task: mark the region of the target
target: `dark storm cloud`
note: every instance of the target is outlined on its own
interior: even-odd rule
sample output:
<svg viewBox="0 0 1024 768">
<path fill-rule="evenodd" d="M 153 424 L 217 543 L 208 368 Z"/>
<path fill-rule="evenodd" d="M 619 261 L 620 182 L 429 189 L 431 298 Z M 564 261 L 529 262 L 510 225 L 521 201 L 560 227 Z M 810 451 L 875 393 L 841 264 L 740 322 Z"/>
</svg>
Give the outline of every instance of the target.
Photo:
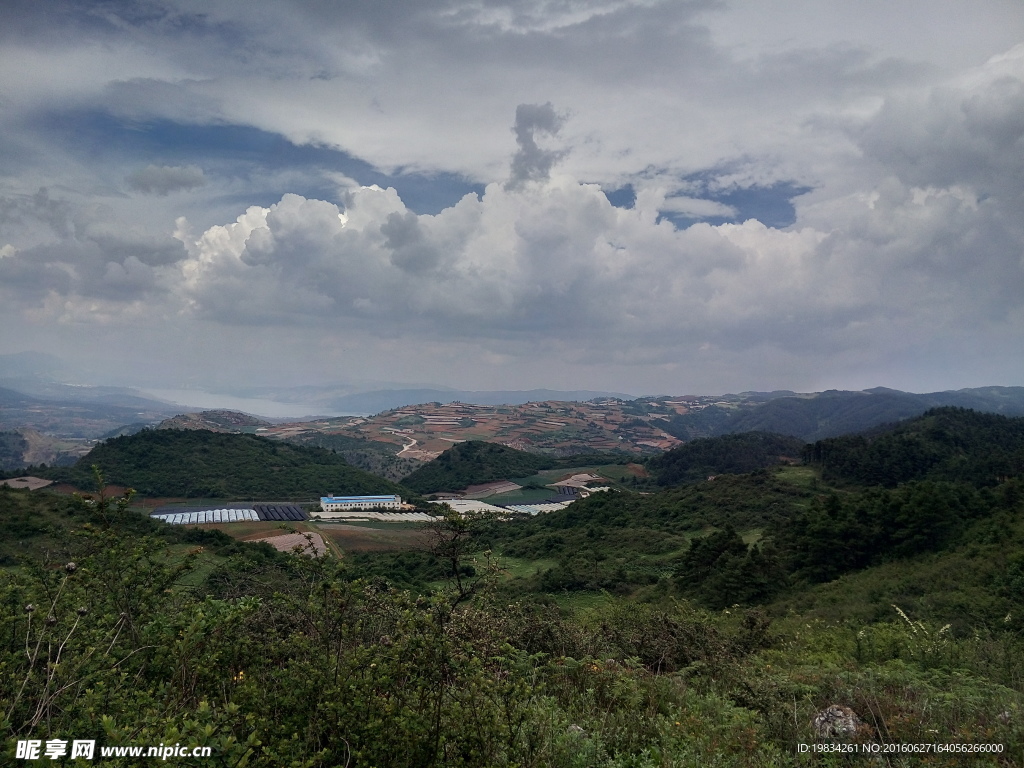
<svg viewBox="0 0 1024 768">
<path fill-rule="evenodd" d="M 984 196 L 995 194 L 1017 197 L 1024 191 L 1024 80 L 1019 76 L 996 75 L 984 83 L 945 86 L 926 93 L 890 97 L 876 118 L 866 124 L 857 138 L 867 153 L 908 183 L 920 186 L 969 184 Z"/>
<path fill-rule="evenodd" d="M 195 166 L 182 167 L 178 166 L 157 166 L 151 164 L 131 174 L 126 180 L 129 188 L 143 193 L 166 196 L 170 193 L 194 189 L 203 186 L 206 182 L 202 169 Z"/>
<path fill-rule="evenodd" d="M 101 206 L 76 204 L 66 199 L 54 196 L 45 187 L 30 196 L 9 198 L 0 202 L 0 210 L 5 212 L 8 224 L 28 242 L 20 247 L 6 246 L 7 251 L 0 260 L 0 285 L 15 292 L 11 297 L 20 303 L 51 294 L 102 298 L 121 302 L 135 300 L 148 293 L 167 291 L 159 270 L 182 261 L 187 255 L 181 243 L 167 235 L 161 236 L 116 220 Z"/>
<path fill-rule="evenodd" d="M 427 241 L 419 225 L 419 218 L 412 212 L 407 210 L 404 214 L 393 212 L 389 214 L 385 223 L 381 225 L 380 232 L 385 238 L 385 244 L 392 252 L 391 260 L 394 265 L 410 273 L 422 273 L 437 266 L 441 257 L 437 248 Z"/>
<path fill-rule="evenodd" d="M 552 166 L 567 154 L 565 150 L 542 149 L 537 142 L 537 135 L 556 136 L 564 123 L 565 118 L 557 114 L 552 104 L 549 102 L 543 105 L 521 104 L 516 108 L 514 132 L 518 149 L 512 160 L 510 177 L 506 185 L 506 189 L 520 189 L 526 182 L 548 180 Z"/>
</svg>

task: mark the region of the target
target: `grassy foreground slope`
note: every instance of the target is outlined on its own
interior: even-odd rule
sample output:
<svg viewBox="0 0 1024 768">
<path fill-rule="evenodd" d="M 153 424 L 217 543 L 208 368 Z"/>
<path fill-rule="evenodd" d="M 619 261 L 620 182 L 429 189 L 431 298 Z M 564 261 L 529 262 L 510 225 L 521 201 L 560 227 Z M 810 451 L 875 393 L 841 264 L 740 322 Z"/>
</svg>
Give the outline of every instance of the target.
<svg viewBox="0 0 1024 768">
<path fill-rule="evenodd" d="M 576 613 L 511 593 L 494 580 L 478 558 L 476 575 L 469 572 L 472 549 L 435 551 L 439 562 L 463 570 L 462 591 L 451 583 L 419 596 L 395 589 L 344 562 L 279 555 L 264 545 L 225 544 L 222 535 L 159 525 L 106 501 L 93 505 L 0 488 L 0 527 L 25 517 L 46 520 L 46 546 L 32 547 L 16 568 L 0 569 L 0 680 L 0 699 L 5 705 L 3 757 L 12 765 L 17 739 L 97 739 L 97 746 L 173 743 L 210 747 L 216 765 L 329 767 L 334 766 L 584 768 L 715 766 L 767 768 L 850 765 L 849 754 L 802 754 L 797 746 L 818 740 L 812 720 L 829 705 L 849 707 L 863 723 L 854 741 L 881 744 L 997 744 L 1001 753 L 890 754 L 879 765 L 1012 766 L 1024 761 L 1024 643 L 1016 629 L 951 631 L 917 614 L 835 622 L 794 613 L 773 623 L 763 611 L 732 607 L 712 614 L 683 599 L 609 599 Z M 471 531 L 456 519 L 436 527 L 437 541 L 462 547 Z"/>
<path fill-rule="evenodd" d="M 190 430 L 143 430 L 137 434 L 112 439 L 98 445 L 71 468 L 50 470 L 48 476 L 66 480 L 84 489 L 92 486 L 92 465 L 98 465 L 109 483 L 131 487 L 145 495 L 220 498 L 312 498 L 329 493 L 348 494 L 403 493 L 403 489 L 394 483 L 351 466 L 340 456 L 326 449 L 293 445 L 252 435 Z"/>
</svg>

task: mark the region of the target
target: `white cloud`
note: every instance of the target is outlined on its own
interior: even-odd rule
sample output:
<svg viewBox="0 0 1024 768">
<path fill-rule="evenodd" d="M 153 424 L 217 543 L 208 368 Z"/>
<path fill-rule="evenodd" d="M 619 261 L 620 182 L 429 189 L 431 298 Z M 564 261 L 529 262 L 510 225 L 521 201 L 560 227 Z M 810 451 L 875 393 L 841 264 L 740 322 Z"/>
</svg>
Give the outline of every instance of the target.
<svg viewBox="0 0 1024 768">
<path fill-rule="evenodd" d="M 683 214 L 695 218 L 724 217 L 736 217 L 737 209 L 731 206 L 715 201 L 684 196 L 674 196 L 665 199 L 659 207 L 661 211 Z"/>
</svg>

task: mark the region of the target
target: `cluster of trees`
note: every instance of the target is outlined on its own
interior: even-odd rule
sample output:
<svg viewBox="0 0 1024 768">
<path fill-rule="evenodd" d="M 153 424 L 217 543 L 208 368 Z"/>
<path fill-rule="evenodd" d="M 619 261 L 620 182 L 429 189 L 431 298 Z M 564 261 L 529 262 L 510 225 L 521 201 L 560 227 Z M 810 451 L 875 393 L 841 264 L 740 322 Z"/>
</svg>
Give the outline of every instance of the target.
<svg viewBox="0 0 1024 768">
<path fill-rule="evenodd" d="M 896 489 L 871 489 L 855 494 L 839 495 L 835 493 L 815 500 L 810 508 L 796 515 L 781 527 L 775 538 L 788 557 L 788 568 L 795 576 L 818 582 L 831 580 L 845 573 L 894 559 L 907 558 L 965 543 L 970 526 L 976 521 L 1017 509 L 1022 496 L 1020 483 L 1015 479 L 994 493 L 962 483 L 923 481 L 908 483 Z"/>
<path fill-rule="evenodd" d="M 694 539 L 685 554 L 677 561 L 674 572 L 677 588 L 683 593 L 717 610 L 736 604 L 757 604 L 766 602 L 777 593 L 785 582 L 786 573 L 779 558 L 771 547 L 767 549 L 757 545 L 748 546 L 730 524 L 726 527 L 707 536 Z"/>
<path fill-rule="evenodd" d="M 19 432 L 0 432 L 0 471 L 17 469 L 25 466 L 24 457 L 29 446 L 26 439 Z"/>
<path fill-rule="evenodd" d="M 1024 497 L 1021 484 L 1014 480 L 993 493 L 964 484 L 922 481 L 891 489 L 874 488 L 857 493 L 831 494 L 814 498 L 811 504 L 767 530 L 767 535 L 759 544 L 747 546 L 731 526 L 693 540 L 676 567 L 677 584 L 683 593 L 711 607 L 765 603 L 785 591 L 799 590 L 803 584 L 828 582 L 849 573 L 885 563 L 961 547 L 989 536 L 989 528 L 975 530 L 977 523 L 1019 511 L 1019 503 Z"/>
</svg>

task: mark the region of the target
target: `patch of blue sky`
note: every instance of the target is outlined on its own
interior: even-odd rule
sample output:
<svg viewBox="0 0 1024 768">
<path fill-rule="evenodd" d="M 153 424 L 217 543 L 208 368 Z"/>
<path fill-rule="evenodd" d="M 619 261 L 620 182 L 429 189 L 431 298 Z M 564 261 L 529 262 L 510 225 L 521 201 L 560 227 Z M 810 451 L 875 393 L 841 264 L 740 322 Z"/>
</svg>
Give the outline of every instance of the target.
<svg viewBox="0 0 1024 768">
<path fill-rule="evenodd" d="M 735 215 L 697 215 L 693 213 L 664 210 L 658 220 L 667 220 L 681 230 L 700 222 L 716 225 L 741 222 L 751 219 L 756 219 L 768 227 L 785 228 L 795 223 L 796 215 L 793 199 L 813 189 L 787 180 L 768 185 L 754 185 L 746 187 L 735 187 L 720 191 L 707 191 L 690 193 L 687 197 L 710 201 L 735 210 Z M 636 193 L 631 184 L 605 193 L 610 202 L 618 208 L 631 208 L 636 202 Z M 691 177 L 686 180 L 691 183 L 697 181 L 706 187 L 707 177 Z"/>
<path fill-rule="evenodd" d="M 636 201 L 636 192 L 632 185 L 628 185 L 611 191 L 606 191 L 605 195 L 611 204 L 616 207 L 627 209 L 632 208 Z"/>
<path fill-rule="evenodd" d="M 198 165 L 208 176 L 247 180 L 257 177 L 286 179 L 287 187 L 252 189 L 253 195 L 244 199 L 247 204 L 269 205 L 288 192 L 338 202 L 338 188 L 328 175 L 339 172 L 361 184 L 395 188 L 408 208 L 418 213 L 434 214 L 452 205 L 468 193 L 483 194 L 484 187 L 451 173 L 383 173 L 370 164 L 341 150 L 314 144 L 295 144 L 279 134 L 244 125 L 224 124 L 194 124 L 163 120 L 145 122 L 127 121 L 103 111 L 81 111 L 47 115 L 37 126 L 58 138 L 69 149 L 94 161 L 103 159 L 161 165 Z"/>
</svg>

